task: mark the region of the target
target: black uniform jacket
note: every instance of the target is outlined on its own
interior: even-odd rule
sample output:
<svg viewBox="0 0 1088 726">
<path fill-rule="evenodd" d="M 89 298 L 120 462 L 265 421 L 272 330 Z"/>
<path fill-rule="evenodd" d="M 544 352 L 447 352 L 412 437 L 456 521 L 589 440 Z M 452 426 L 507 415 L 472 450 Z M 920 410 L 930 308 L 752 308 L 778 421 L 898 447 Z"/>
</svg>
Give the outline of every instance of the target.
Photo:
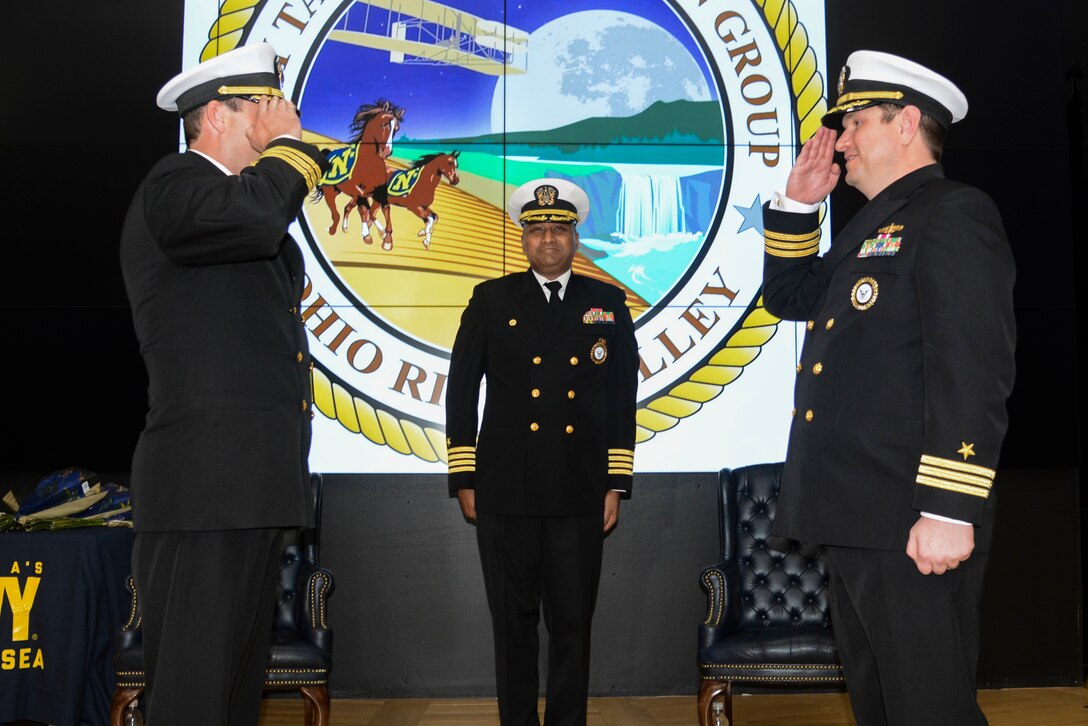
<svg viewBox="0 0 1088 726">
<path fill-rule="evenodd" d="M 132 475 L 134 525 L 137 530 L 195 530 L 293 526 L 311 523 L 306 488 L 311 411 L 310 357 L 298 307 L 304 279 L 301 252 L 285 231 L 326 163 L 316 147 L 282 138 L 269 145 L 256 164 L 231 177 L 196 153 L 173 154 L 160 161 L 150 172 L 133 198 L 121 236 L 121 263 L 137 336 L 149 377 L 149 413 L 134 455 Z"/>
<path fill-rule="evenodd" d="M 903 548 L 921 511 L 979 524 L 976 540 L 983 549 L 990 535 L 995 471 L 1007 422 L 1005 402 L 1013 383 L 1015 333 L 1012 300 L 1014 265 L 995 204 L 979 190 L 944 179 L 941 167 L 935 164 L 905 175 L 868 202 L 837 236 L 825 256 L 817 256 L 819 237 L 817 214 L 790 214 L 765 207 L 764 301 L 768 310 L 784 319 L 809 321 L 795 388 L 795 408 L 775 529 L 781 534 L 822 544 L 894 549 Z"/>
<path fill-rule="evenodd" d="M 464 312 L 452 352 L 447 392 L 447 423 L 450 495 L 464 488 L 475 488 L 477 511 L 492 514 L 549 516 L 601 514 L 607 490 L 631 491 L 638 361 L 633 326 L 622 289 L 589 278 L 572 275 L 558 314 L 553 315 L 541 286 L 529 270 L 479 284 Z M 486 375 L 486 399 L 477 442 L 479 382 Z"/>
</svg>

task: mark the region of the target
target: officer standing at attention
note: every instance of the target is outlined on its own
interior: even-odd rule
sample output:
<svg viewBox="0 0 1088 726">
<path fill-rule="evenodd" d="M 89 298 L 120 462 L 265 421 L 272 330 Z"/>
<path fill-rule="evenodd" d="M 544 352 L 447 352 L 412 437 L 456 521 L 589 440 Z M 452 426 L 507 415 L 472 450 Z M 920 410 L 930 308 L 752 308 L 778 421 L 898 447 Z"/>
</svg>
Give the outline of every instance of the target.
<svg viewBox="0 0 1088 726">
<path fill-rule="evenodd" d="M 141 602 L 148 726 L 241 726 L 257 724 L 271 633 L 275 579 L 284 529 L 313 524 L 307 463 L 311 432 L 309 353 L 298 308 L 304 277 L 301 252 L 286 230 L 328 164 L 317 148 L 302 142 L 298 113 L 281 91 L 275 51 L 265 43 L 230 51 L 179 74 L 159 91 L 158 106 L 181 116 L 189 151 L 171 154 L 156 164 L 134 195 L 122 232 L 120 256 L 135 329 L 148 374 L 149 411 L 132 462 L 134 531 L 133 574 Z"/>
<path fill-rule="evenodd" d="M 638 359 L 632 321 L 621 288 L 571 273 L 578 244 L 577 224 L 589 213 L 588 197 L 578 186 L 560 179 L 539 179 L 520 186 L 509 199 L 508 212 L 522 230 L 522 246 L 532 269 L 478 284 L 463 314 L 452 352 L 447 392 L 447 424 L 450 495 L 458 497 L 465 518 L 475 523 L 488 603 L 493 624 L 499 711 L 502 726 L 538 726 L 538 624 L 541 601 L 549 637 L 546 726 L 586 724 L 591 624 L 599 582 L 604 535 L 617 524 L 620 497 L 631 493 Z M 482 421 L 478 427 L 478 402 L 482 377 L 487 389 Z"/>
<path fill-rule="evenodd" d="M 1014 379 L 1013 261 L 996 205 L 978 189 L 946 180 L 939 162 L 947 129 L 967 113 L 967 98 L 947 79 L 909 60 L 879 52 L 859 51 L 851 55 L 840 77 L 838 101 L 798 156 L 784 191 L 765 206 L 764 298 L 767 309 L 783 319 L 806 320 L 808 330 L 797 371 L 795 411 L 775 525 L 777 534 L 826 545 L 831 575 L 832 618 L 855 718 L 861 726 L 889 724 L 939 726 L 987 723 L 976 702 L 976 669 L 979 640 L 978 611 L 992 528 L 995 472 L 1007 421 L 1005 403 Z M 841 177 L 832 154 L 843 153 L 846 181 L 869 200 L 819 257 L 818 207 Z"/>
</svg>

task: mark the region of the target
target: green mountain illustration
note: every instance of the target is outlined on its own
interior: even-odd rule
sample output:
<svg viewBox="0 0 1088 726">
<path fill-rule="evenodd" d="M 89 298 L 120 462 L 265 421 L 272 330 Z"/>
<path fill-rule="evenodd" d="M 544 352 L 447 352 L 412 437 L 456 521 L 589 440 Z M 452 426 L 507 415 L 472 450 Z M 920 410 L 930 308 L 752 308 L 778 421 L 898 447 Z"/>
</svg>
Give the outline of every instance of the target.
<svg viewBox="0 0 1088 726">
<path fill-rule="evenodd" d="M 639 113 L 628 117 L 594 117 L 549 130 L 486 134 L 472 137 L 426 140 L 445 145 L 501 144 L 530 147 L 559 147 L 569 152 L 572 147 L 587 147 L 637 143 L 648 143 L 719 146 L 725 143 L 720 104 L 716 101 L 693 101 L 679 100 L 668 102 L 657 101 Z M 423 140 L 404 138 L 404 142 Z"/>
</svg>

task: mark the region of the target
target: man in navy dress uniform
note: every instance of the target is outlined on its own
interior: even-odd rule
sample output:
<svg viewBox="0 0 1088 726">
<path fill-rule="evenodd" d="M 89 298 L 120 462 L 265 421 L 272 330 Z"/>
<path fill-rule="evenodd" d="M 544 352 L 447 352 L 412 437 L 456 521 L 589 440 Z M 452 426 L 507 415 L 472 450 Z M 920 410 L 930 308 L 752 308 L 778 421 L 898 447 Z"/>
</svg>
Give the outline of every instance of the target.
<svg viewBox="0 0 1088 726">
<path fill-rule="evenodd" d="M 308 484 L 311 403 L 308 347 L 298 308 L 304 279 L 301 252 L 286 231 L 327 163 L 317 148 L 302 142 L 298 113 L 281 92 L 275 52 L 267 43 L 233 50 L 183 72 L 160 89 L 158 105 L 182 116 L 189 151 L 164 157 L 149 173 L 133 198 L 121 235 L 121 261 L 135 328 L 149 377 L 149 412 L 134 455 L 132 474 L 134 529 L 133 573 L 141 602 L 148 726 L 235 726 L 257 723 L 270 639 L 274 582 L 283 530 L 313 523 Z"/>
<path fill-rule="evenodd" d="M 853 52 L 839 79 L 839 99 L 797 158 L 785 188 L 765 208 L 764 299 L 768 310 L 785 319 L 807 321 L 807 333 L 797 372 L 794 416 L 775 526 L 778 534 L 827 545 L 831 575 L 832 619 L 855 716 L 859 724 L 957 725 L 986 723 L 975 696 L 979 603 L 992 524 L 996 467 L 1007 422 L 1005 406 L 1014 378 L 1013 262 L 996 205 L 980 190 L 945 179 L 939 161 L 947 129 L 967 113 L 967 99 L 949 80 L 909 60 L 880 52 Z M 820 256 L 818 208 L 841 177 L 832 154 L 843 153 L 846 181 L 869 200 Z"/>
<path fill-rule="evenodd" d="M 577 225 L 590 210 L 583 190 L 562 179 L 539 179 L 520 186 L 510 198 L 507 211 L 522 230 L 522 245 L 532 269 L 478 284 L 462 318 L 453 348 L 447 392 L 447 424 L 450 495 L 458 498 L 465 518 L 475 522 L 487 597 L 493 624 L 500 719 L 504 726 L 538 726 L 537 626 L 542 602 L 549 638 L 546 725 L 585 725 L 590 651 L 590 630 L 599 581 L 604 535 L 617 524 L 620 498 L 631 494 L 638 359 L 632 321 L 622 289 L 571 272 L 578 241 Z M 482 422 L 478 422 L 480 383 L 485 376 L 487 390 Z"/>
</svg>

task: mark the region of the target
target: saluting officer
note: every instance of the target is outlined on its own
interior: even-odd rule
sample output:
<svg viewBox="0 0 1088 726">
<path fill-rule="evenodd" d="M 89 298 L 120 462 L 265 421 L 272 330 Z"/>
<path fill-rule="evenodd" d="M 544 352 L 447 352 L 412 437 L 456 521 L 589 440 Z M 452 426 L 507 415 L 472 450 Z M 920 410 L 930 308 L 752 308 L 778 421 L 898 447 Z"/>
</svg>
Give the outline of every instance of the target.
<svg viewBox="0 0 1088 726">
<path fill-rule="evenodd" d="M 181 115 L 188 151 L 170 154 L 155 165 L 134 195 L 122 231 L 120 257 L 136 333 L 148 373 L 149 412 L 132 461 L 134 530 L 133 570 L 142 605 L 149 726 L 238 726 L 257 723 L 270 642 L 275 580 L 284 530 L 312 524 L 308 464 L 311 429 L 310 356 L 298 307 L 304 279 L 302 254 L 286 230 L 328 164 L 319 149 L 302 141 L 298 113 L 281 91 L 275 50 L 263 43 L 230 51 L 182 72 L 160 89 L 158 106 Z"/>
<path fill-rule="evenodd" d="M 911 61 L 883 53 L 860 51 L 851 54 L 839 80 L 839 99 L 797 157 L 785 190 L 765 206 L 764 297 L 768 310 L 785 319 L 806 320 L 808 329 L 797 373 L 795 412 L 775 526 L 779 534 L 827 545 L 831 572 L 832 617 L 854 713 L 859 724 L 985 724 L 975 698 L 979 602 L 992 523 L 994 475 L 1007 422 L 1005 406 L 1014 378 L 1013 261 L 996 206 L 981 190 L 946 180 L 939 162 L 947 129 L 967 113 L 967 99 L 951 81 Z M 829 252 L 819 257 L 818 206 L 840 179 L 834 151 L 844 155 L 846 180 L 870 200 L 832 242 Z"/>
<path fill-rule="evenodd" d="M 508 202 L 509 215 L 522 229 L 522 245 L 532 269 L 478 284 L 463 315 L 452 352 L 447 394 L 447 424 L 450 496 L 457 496 L 466 519 L 476 522 L 479 549 L 494 634 L 499 711 L 503 726 L 538 725 L 537 630 L 541 600 L 550 637 L 546 725 L 586 723 L 591 624 L 600 574 L 603 537 L 617 522 L 620 497 L 631 493 L 638 360 L 632 322 L 622 289 L 571 272 L 578 241 L 577 225 L 589 212 L 588 196 L 572 182 L 543 178 L 519 186 Z M 483 376 L 487 391 L 482 421 L 478 427 L 478 400 Z"/>
</svg>

